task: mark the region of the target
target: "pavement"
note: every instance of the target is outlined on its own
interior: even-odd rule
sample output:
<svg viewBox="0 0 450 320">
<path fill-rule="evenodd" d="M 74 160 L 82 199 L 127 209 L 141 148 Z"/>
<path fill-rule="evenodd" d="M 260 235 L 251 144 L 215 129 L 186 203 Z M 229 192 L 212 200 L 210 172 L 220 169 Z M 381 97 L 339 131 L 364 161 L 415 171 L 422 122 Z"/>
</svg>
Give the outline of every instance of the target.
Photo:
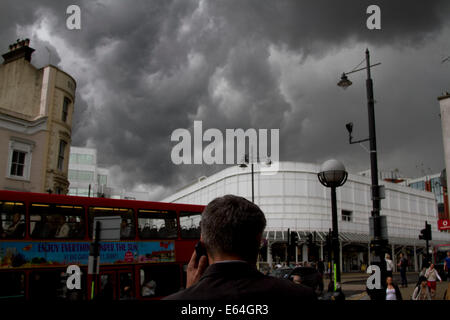
<svg viewBox="0 0 450 320">
<path fill-rule="evenodd" d="M 342 289 L 346 297 L 346 300 L 370 300 L 366 292 L 366 281 L 369 275 L 365 273 L 345 273 L 341 275 Z M 405 300 L 409 300 L 411 297 L 418 279 L 418 273 L 412 272 L 407 273 L 408 287 L 404 288 L 399 287 L 404 301 Z M 445 291 L 447 288 L 448 284 L 445 280 L 441 283 L 437 283 L 436 297 L 434 298 L 437 300 L 443 299 Z M 398 284 L 401 283 L 399 273 L 394 273 L 394 282 Z M 328 287 L 329 280 L 325 278 L 324 283 L 324 288 Z"/>
</svg>

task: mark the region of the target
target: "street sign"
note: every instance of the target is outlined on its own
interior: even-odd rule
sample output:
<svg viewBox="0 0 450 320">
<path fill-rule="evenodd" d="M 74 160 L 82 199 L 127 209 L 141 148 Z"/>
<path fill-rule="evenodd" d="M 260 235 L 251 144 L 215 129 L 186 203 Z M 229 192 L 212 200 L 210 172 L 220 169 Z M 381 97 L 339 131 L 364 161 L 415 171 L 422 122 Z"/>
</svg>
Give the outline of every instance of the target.
<svg viewBox="0 0 450 320">
<path fill-rule="evenodd" d="M 101 226 L 100 237 L 99 241 L 112 240 L 120 240 L 120 231 L 121 217 L 119 216 L 103 216 L 99 217 L 95 217 L 94 220 L 94 235 L 96 234 L 95 232 L 97 224 L 96 222 L 99 221 L 101 222 Z"/>
<path fill-rule="evenodd" d="M 371 239 L 374 239 L 375 234 L 374 229 L 375 231 L 375 223 L 377 223 L 378 224 L 377 229 L 378 227 L 381 233 L 381 239 L 388 239 L 388 235 L 387 220 L 386 216 L 382 216 L 374 217 L 370 216 L 369 219 L 369 235 Z"/>
<path fill-rule="evenodd" d="M 438 229 L 441 230 L 450 230 L 450 219 L 439 219 L 438 222 Z"/>
</svg>

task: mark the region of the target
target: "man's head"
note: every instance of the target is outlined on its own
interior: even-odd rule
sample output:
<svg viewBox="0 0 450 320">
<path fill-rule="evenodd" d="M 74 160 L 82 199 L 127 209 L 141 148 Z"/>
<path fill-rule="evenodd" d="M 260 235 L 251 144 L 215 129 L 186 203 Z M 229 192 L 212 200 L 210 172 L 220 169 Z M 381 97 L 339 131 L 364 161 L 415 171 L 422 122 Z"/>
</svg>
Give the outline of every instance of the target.
<svg viewBox="0 0 450 320">
<path fill-rule="evenodd" d="M 263 212 L 254 204 L 244 198 L 232 195 L 227 195 L 215 199 L 209 203 L 202 214 L 201 227 L 201 238 L 209 255 L 213 258 L 222 255 L 236 256 L 243 260 L 253 263 L 256 262 L 263 230 L 266 225 L 266 220 Z"/>
</svg>

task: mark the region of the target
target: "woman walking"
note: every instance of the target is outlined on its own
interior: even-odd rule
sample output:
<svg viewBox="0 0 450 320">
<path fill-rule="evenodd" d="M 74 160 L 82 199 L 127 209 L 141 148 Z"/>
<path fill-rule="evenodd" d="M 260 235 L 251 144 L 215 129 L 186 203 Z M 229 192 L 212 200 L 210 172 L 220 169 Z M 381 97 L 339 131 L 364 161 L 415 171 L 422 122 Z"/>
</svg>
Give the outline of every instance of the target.
<svg viewBox="0 0 450 320">
<path fill-rule="evenodd" d="M 431 295 L 432 299 L 434 299 L 436 291 L 436 282 L 438 279 L 441 283 L 442 281 L 442 280 L 437 271 L 434 267 L 434 265 L 432 262 L 429 267 L 425 273 L 425 277 L 427 278 L 428 282 L 428 287 L 429 287 L 431 291 Z"/>
<path fill-rule="evenodd" d="M 387 276 L 388 276 L 392 277 L 393 275 L 394 264 L 392 260 L 391 259 L 390 255 L 386 253 L 385 257 L 386 265 Z"/>
<path fill-rule="evenodd" d="M 393 280 L 392 276 L 387 276 L 386 281 L 386 291 L 385 300 L 402 300 L 402 296 L 400 291 L 398 287 L 393 281 Z"/>
<path fill-rule="evenodd" d="M 418 283 L 412 295 L 411 299 L 414 300 L 432 300 L 430 290 L 428 286 L 428 282 L 426 277 L 422 275 L 419 279 Z"/>
</svg>

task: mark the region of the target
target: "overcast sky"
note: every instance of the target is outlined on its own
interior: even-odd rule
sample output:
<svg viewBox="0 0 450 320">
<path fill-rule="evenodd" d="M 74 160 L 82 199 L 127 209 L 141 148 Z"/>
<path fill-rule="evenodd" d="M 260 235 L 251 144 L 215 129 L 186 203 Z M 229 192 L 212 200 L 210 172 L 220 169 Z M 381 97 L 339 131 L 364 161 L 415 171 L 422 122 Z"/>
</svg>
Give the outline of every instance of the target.
<svg viewBox="0 0 450 320">
<path fill-rule="evenodd" d="M 442 59 L 450 55 L 450 1 L 382 1 L 226 0 L 56 1 L 36 1 L 1 0 L 0 5 L 0 43 L 3 53 L 18 38 L 30 38 L 32 47 L 36 49 L 32 62 L 40 68 L 50 62 L 75 77 L 78 84 L 71 145 L 97 147 L 101 165 L 110 168 L 114 182 L 128 188 L 147 189 L 155 201 L 168 195 L 199 177 L 212 174 L 226 166 L 174 165 L 169 157 L 175 143 L 170 141 L 170 134 L 177 128 L 192 129 L 194 120 L 202 120 L 204 128 L 280 129 L 280 160 L 320 163 L 329 158 L 337 158 L 344 162 L 351 173 L 370 168 L 369 155 L 361 146 L 348 144 L 345 123 L 353 121 L 355 139 L 368 136 L 365 72 L 350 75 L 353 85 L 345 91 L 336 86 L 342 72 L 351 70 L 363 60 L 366 47 L 370 49 L 372 62 L 383 62 L 372 71 L 374 81 L 379 169 L 399 169 L 403 175 L 412 177 L 442 170 L 444 166 L 438 96 L 450 89 L 450 63 L 441 63 Z M 366 29 L 366 9 L 371 3 L 381 6 L 381 30 Z M 68 30 L 66 9 L 72 3 L 81 7 L 81 30 Z"/>
</svg>

